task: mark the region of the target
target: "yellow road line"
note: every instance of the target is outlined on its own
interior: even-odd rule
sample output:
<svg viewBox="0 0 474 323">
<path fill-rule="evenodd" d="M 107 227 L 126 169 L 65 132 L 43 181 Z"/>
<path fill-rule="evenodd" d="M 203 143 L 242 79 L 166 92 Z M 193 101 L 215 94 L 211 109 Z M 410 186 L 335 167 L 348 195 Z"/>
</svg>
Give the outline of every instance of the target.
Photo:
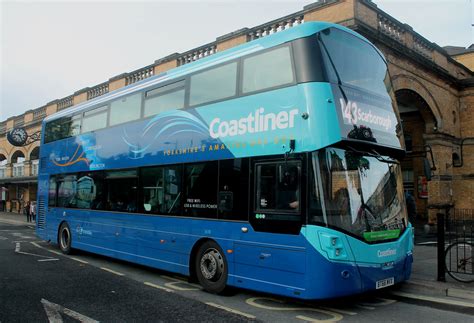
<svg viewBox="0 0 474 323">
<path fill-rule="evenodd" d="M 99 268 L 103 270 L 119 276 L 124 276 L 125 274 L 118 272 L 115 271 L 105 267 L 101 267 Z"/>
<path fill-rule="evenodd" d="M 213 307 L 227 311 L 231 313 L 240 315 L 251 319 L 255 319 L 256 317 L 253 315 L 236 310 L 231 308 L 220 305 L 215 303 L 209 302 L 208 302 L 204 304 L 206 304 Z"/>
<path fill-rule="evenodd" d="M 321 306 L 320 308 L 330 311 L 353 316 L 358 314 L 355 312 L 345 310 L 329 307 L 325 307 Z"/>
</svg>

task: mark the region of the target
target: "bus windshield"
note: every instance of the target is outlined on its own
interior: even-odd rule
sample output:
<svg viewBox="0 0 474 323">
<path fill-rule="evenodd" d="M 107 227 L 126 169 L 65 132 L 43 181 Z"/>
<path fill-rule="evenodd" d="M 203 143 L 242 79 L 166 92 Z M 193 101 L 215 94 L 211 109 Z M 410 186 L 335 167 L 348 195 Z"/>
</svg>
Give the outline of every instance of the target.
<svg viewBox="0 0 474 323">
<path fill-rule="evenodd" d="M 323 224 L 340 229 L 367 242 L 372 242 L 398 238 L 405 228 L 407 223 L 407 215 L 404 200 L 401 172 L 399 164 L 389 163 L 389 157 L 376 156 L 335 148 L 327 148 L 312 154 L 312 172 L 310 200 L 310 223 Z"/>
<path fill-rule="evenodd" d="M 361 89 L 370 91 L 385 97 L 392 91 L 390 79 L 387 66 L 383 58 L 372 45 L 346 32 L 334 28 L 330 28 L 320 32 L 320 38 L 323 55 L 326 68 L 330 81 L 336 83 L 342 83 L 346 85 L 357 87 Z"/>
</svg>

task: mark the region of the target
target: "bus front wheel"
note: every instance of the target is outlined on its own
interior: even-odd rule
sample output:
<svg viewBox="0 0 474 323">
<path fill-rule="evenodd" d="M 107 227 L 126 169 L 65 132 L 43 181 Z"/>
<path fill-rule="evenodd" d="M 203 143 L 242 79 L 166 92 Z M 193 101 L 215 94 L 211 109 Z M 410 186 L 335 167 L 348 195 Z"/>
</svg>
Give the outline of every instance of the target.
<svg viewBox="0 0 474 323">
<path fill-rule="evenodd" d="M 221 293 L 225 290 L 228 274 L 228 268 L 226 259 L 223 250 L 213 241 L 206 241 L 199 249 L 195 261 L 195 265 L 196 275 L 201 286 L 207 291 L 213 293 Z"/>
<path fill-rule="evenodd" d="M 63 222 L 59 228 L 58 239 L 60 250 L 65 254 L 70 254 L 71 252 L 71 242 L 72 238 L 71 231 L 69 225 L 65 222 Z"/>
</svg>

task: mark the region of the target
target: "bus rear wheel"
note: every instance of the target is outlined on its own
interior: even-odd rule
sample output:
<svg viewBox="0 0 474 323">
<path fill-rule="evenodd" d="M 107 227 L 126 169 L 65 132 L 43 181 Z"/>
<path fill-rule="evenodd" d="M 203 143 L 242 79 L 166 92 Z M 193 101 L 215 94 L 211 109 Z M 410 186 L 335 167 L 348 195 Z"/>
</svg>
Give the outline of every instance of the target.
<svg viewBox="0 0 474 323">
<path fill-rule="evenodd" d="M 208 241 L 199 247 L 195 261 L 195 265 L 196 275 L 200 284 L 206 291 L 217 294 L 221 293 L 225 290 L 228 276 L 228 268 L 226 259 L 223 250 L 213 241 Z"/>
<path fill-rule="evenodd" d="M 60 227 L 59 229 L 58 236 L 58 242 L 61 252 L 65 254 L 70 254 L 71 252 L 71 242 L 72 238 L 71 231 L 69 225 L 65 222 L 63 222 Z"/>
</svg>

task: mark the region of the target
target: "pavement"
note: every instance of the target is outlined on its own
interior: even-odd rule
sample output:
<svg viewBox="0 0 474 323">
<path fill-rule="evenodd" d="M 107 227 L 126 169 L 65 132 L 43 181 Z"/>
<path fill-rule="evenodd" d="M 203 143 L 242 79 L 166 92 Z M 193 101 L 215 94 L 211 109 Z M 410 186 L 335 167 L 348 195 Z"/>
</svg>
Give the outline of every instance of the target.
<svg viewBox="0 0 474 323">
<path fill-rule="evenodd" d="M 470 283 L 462 283 L 454 280 L 446 273 L 446 282 L 437 281 L 437 257 L 436 236 L 433 232 L 427 233 L 417 229 L 415 237 L 414 259 L 411 277 L 408 281 L 394 288 L 392 292 L 395 295 L 404 298 L 412 298 L 422 301 L 443 303 L 463 307 L 469 307 L 474 308 L 474 282 Z M 16 213 L 0 212 L 0 221 L 15 224 L 29 224 L 34 225 L 34 223 L 28 223 L 25 215 Z"/>
</svg>

